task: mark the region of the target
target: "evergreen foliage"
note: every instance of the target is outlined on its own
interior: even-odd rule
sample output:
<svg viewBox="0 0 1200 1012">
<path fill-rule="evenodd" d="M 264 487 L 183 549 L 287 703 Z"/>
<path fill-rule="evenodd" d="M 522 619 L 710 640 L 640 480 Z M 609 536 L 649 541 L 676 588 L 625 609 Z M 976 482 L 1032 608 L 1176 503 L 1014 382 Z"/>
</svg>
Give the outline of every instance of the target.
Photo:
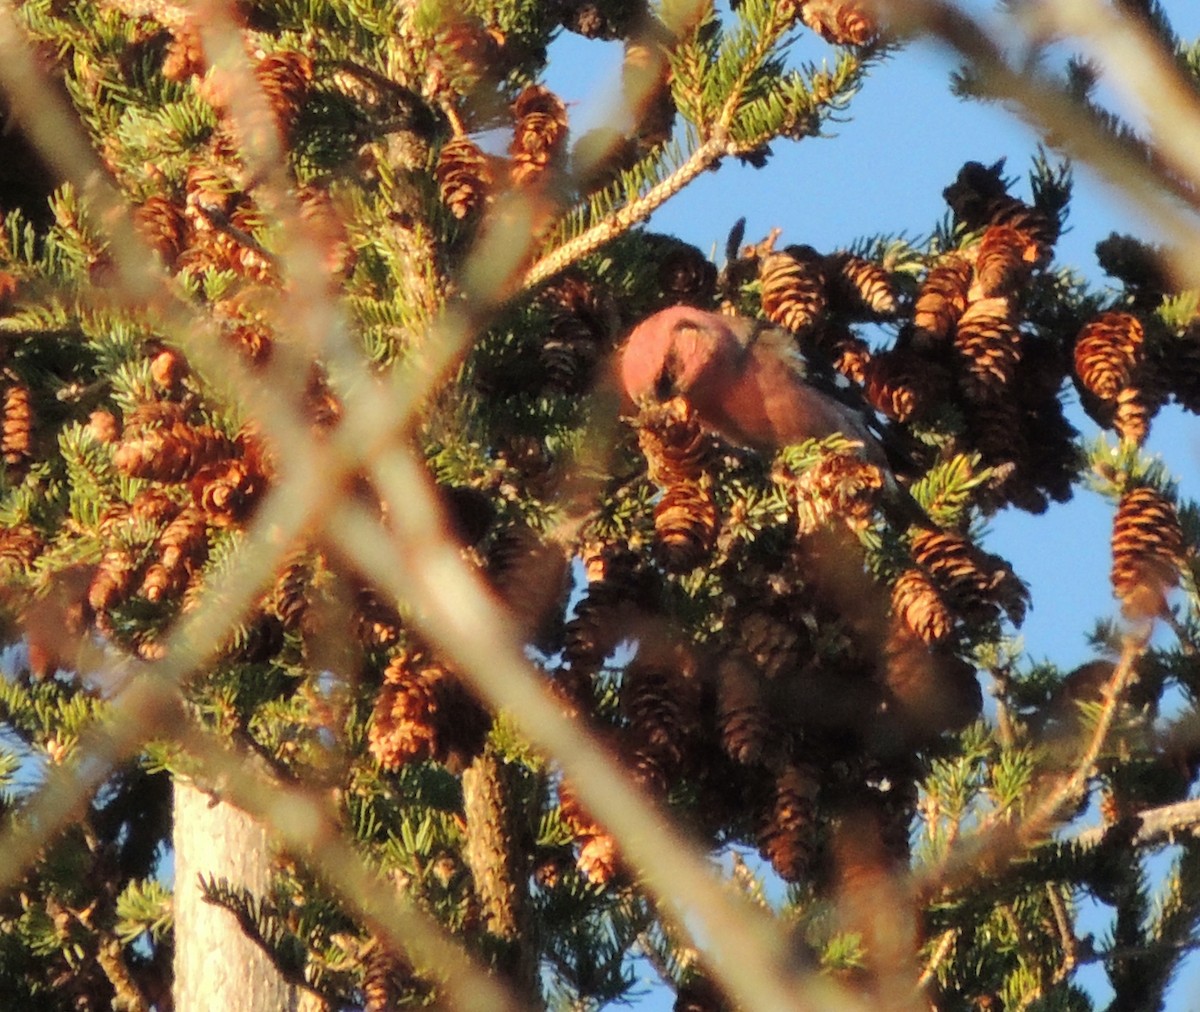
<svg viewBox="0 0 1200 1012">
<path fill-rule="evenodd" d="M 499 710 L 429 626 L 430 602 L 396 598 L 350 546 L 358 519 L 415 553 L 420 529 L 392 489 L 397 447 L 414 452 L 440 515 L 426 521 L 482 582 L 562 712 L 598 738 L 633 782 L 725 870 L 729 891 L 769 916 L 796 972 L 816 974 L 848 1009 L 911 993 L 936 1009 L 1092 1009 L 1076 971 L 1103 962 L 1121 1008 L 1157 1008 L 1200 921 L 1200 852 L 1184 815 L 1177 834 L 1153 831 L 1153 813 L 1186 803 L 1198 768 L 1200 513 L 1141 447 L 1154 415 L 1168 401 L 1200 412 L 1200 297 L 1171 279 L 1160 252 L 1115 234 L 1096 250 L 1113 287 L 1092 289 L 1053 255 L 1071 203 L 1070 165 L 1043 152 L 1021 185 L 999 165 L 966 164 L 944 192 L 950 214 L 921 240 L 869 235 L 843 251 L 733 234 L 723 263 L 639 222 L 723 158 L 769 167 L 772 146 L 818 136 L 898 46 L 851 0 L 629 3 L 241 1 L 227 27 L 174 2 L 27 0 L 13 14 L 99 159 L 36 193 L 0 178 L 0 380 L 4 410 L 0 488 L 0 603 L 8 662 L 0 687 L 0 812 L 29 861 L 5 868 L 0 899 L 0 991 L 15 1008 L 168 1009 L 173 922 L 163 862 L 170 840 L 170 776 L 223 791 L 222 755 L 244 760 L 247 797 L 285 789 L 334 815 L 337 839 L 381 888 L 350 895 L 262 802 L 281 842 L 269 895 L 210 880 L 203 888 L 319 1007 L 383 1009 L 435 1004 L 454 992 L 453 967 L 401 946 L 372 907 L 381 893 L 436 926 L 530 1007 L 586 1009 L 636 999 L 648 966 L 688 1010 L 734 1007 L 718 960 L 652 880 L 520 713 Z M 793 330 L 797 347 L 887 421 L 898 476 L 929 522 L 897 525 L 880 472 L 842 435 L 759 454 L 706 431 L 685 403 L 618 405 L 608 365 L 633 324 L 679 302 L 772 320 Z M 1030 593 L 1006 561 L 984 549 L 987 518 L 1004 509 L 1042 513 L 1088 484 L 1113 502 L 1113 587 L 1123 618 L 1097 627 L 1094 660 L 1072 672 L 1032 661 L 1015 639 Z M 543 84 L 550 43 L 564 29 L 624 46 L 624 123 L 600 136 L 570 134 L 568 108 Z M 1061 83 L 1108 136 L 1155 167 L 1149 142 L 1094 101 L 1092 70 L 1072 60 Z M 1200 47 L 1176 39 L 1158 5 L 1133 5 L 1194 82 Z M 1080 907 L 1092 899 L 1113 911 L 1111 938 L 1080 937 Z M 813 30 L 832 44 L 828 63 L 796 65 L 788 47 Z M 1073 395 L 1107 435 L 1086 447 L 1062 410 Z M 75 783 L 77 806 L 55 823 L 39 804 Z M 1174 867 L 1160 882 L 1146 863 L 1170 842 Z M 163 692 L 130 716 L 132 685 Z"/>
</svg>

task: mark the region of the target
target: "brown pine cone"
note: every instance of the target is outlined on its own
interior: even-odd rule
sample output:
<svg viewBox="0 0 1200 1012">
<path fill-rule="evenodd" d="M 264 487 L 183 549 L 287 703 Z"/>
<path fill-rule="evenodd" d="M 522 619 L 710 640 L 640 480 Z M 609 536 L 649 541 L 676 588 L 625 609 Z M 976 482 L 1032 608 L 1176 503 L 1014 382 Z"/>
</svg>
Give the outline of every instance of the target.
<svg viewBox="0 0 1200 1012">
<path fill-rule="evenodd" d="M 959 320 L 955 340 L 955 347 L 965 368 L 960 377 L 960 383 L 965 394 L 973 400 L 981 402 L 1004 395 L 1012 380 L 1022 353 L 1021 338 L 1013 323 L 1009 301 L 1005 298 L 986 298 L 970 303 Z"/>
<path fill-rule="evenodd" d="M 776 775 L 771 805 L 763 819 L 758 838 L 760 852 L 782 878 L 790 882 L 797 882 L 807 877 L 812 870 L 817 848 L 816 828 L 816 809 L 820 786 L 819 770 L 807 764 L 791 764 Z"/>
<path fill-rule="evenodd" d="M 876 353 L 866 365 L 864 391 L 869 402 L 884 415 L 899 422 L 905 422 L 921 418 L 938 402 L 945 393 L 947 382 L 945 371 L 939 364 L 917 355 L 908 350 L 892 349 Z"/>
<path fill-rule="evenodd" d="M 657 555 L 667 571 L 676 573 L 689 572 L 711 557 L 718 533 L 718 518 L 709 480 L 673 484 L 667 487 L 654 510 Z"/>
<path fill-rule="evenodd" d="M 484 206 L 491 196 L 494 184 L 494 177 L 491 159 L 467 136 L 452 138 L 440 149 L 434 175 L 438 183 L 440 199 L 455 218 L 466 219 Z"/>
<path fill-rule="evenodd" d="M 948 637 L 953 630 L 954 617 L 938 590 L 925 573 L 918 569 L 909 569 L 898 577 L 892 588 L 892 604 L 894 612 L 902 618 L 907 626 L 926 643 L 935 643 Z"/>
<path fill-rule="evenodd" d="M 1151 391 L 1141 385 L 1126 387 L 1119 392 L 1113 409 L 1112 424 L 1122 440 L 1138 445 L 1142 445 L 1149 433 L 1151 421 L 1161 405 L 1160 399 Z"/>
<path fill-rule="evenodd" d="M 190 479 L 206 465 L 229 456 L 233 451 L 232 441 L 208 425 L 194 426 L 185 421 L 176 405 L 164 402 L 141 405 L 126 418 L 122 441 L 114 451 L 114 463 L 121 474 L 164 482 L 181 482 Z"/>
<path fill-rule="evenodd" d="M 821 257 L 809 247 L 792 246 L 781 252 L 771 252 L 759 261 L 759 277 L 762 291 L 761 300 L 764 315 L 773 322 L 798 334 L 806 332 L 818 323 L 826 311 L 826 279 Z"/>
<path fill-rule="evenodd" d="M 661 292 L 668 303 L 691 305 L 703 308 L 710 308 L 715 298 L 718 274 L 716 266 L 697 248 L 687 244 L 680 243 L 673 246 L 659 264 L 658 275 Z"/>
<path fill-rule="evenodd" d="M 134 211 L 134 220 L 143 237 L 157 252 L 168 267 L 175 267 L 187 243 L 188 223 L 181 208 L 162 195 L 152 195 Z"/>
<path fill-rule="evenodd" d="M 842 520 L 853 529 L 862 529 L 870 523 L 884 482 L 882 469 L 851 453 L 826 453 L 818 463 L 796 478 L 793 486 L 801 532 L 810 533 L 834 519 Z"/>
<path fill-rule="evenodd" d="M 1164 384 L 1180 405 L 1189 412 L 1200 414 L 1200 330 L 1193 326 L 1173 341 L 1168 342 L 1164 350 L 1164 363 L 1159 371 Z"/>
<path fill-rule="evenodd" d="M 147 600 L 156 601 L 175 596 L 184 590 L 191 581 L 192 574 L 202 566 L 208 554 L 208 542 L 204 517 L 196 507 L 190 506 L 180 511 L 165 527 L 157 542 L 158 558 L 147 570 L 142 582 L 141 593 Z"/>
<path fill-rule="evenodd" d="M 738 618 L 736 628 L 742 655 L 766 681 L 774 681 L 793 669 L 799 660 L 800 637 L 793 621 L 782 621 L 763 611 L 756 610 Z"/>
<path fill-rule="evenodd" d="M 752 765 L 760 759 L 766 746 L 769 729 L 769 718 L 762 692 L 761 682 L 748 660 L 739 655 L 731 655 L 722 659 L 718 666 L 718 724 L 723 749 L 735 762 L 745 765 Z"/>
<path fill-rule="evenodd" d="M 278 121 L 286 127 L 294 120 L 307 98 L 313 79 L 313 63 L 310 57 L 298 51 L 280 51 L 263 56 L 255 68 L 256 76 Z"/>
<path fill-rule="evenodd" d="M 8 386 L 5 392 L 3 430 L 0 440 L 0 451 L 7 467 L 17 469 L 23 467 L 32 454 L 32 434 L 34 423 L 31 393 L 27 385 L 16 381 Z"/>
<path fill-rule="evenodd" d="M 805 0 L 800 9 L 800 17 L 808 27 L 819 34 L 827 41 L 836 45 L 863 46 L 875 40 L 879 33 L 879 26 L 869 10 L 853 0 Z"/>
<path fill-rule="evenodd" d="M 913 559 L 926 571 L 952 607 L 968 620 L 995 618 L 1000 608 L 1004 610 L 1018 626 L 1023 620 L 1028 601 L 1027 590 L 1005 561 L 997 556 L 984 552 L 960 534 L 949 530 L 919 529 L 912 536 Z"/>
<path fill-rule="evenodd" d="M 513 160 L 511 175 L 513 183 L 518 186 L 526 185 L 540 178 L 554 162 L 558 160 L 565 150 L 568 131 L 566 107 L 555 94 L 541 85 L 530 85 L 517 97 L 512 107 L 515 118 L 514 135 L 509 147 L 509 152 Z"/>
<path fill-rule="evenodd" d="M 640 447 L 646 459 L 648 475 L 652 481 L 663 487 L 697 482 L 707 471 L 714 459 L 713 438 L 701 427 L 690 402 L 683 398 L 674 398 L 669 401 L 644 409 L 639 419 L 638 438 Z"/>
<path fill-rule="evenodd" d="M 914 341 L 918 347 L 931 348 L 948 339 L 966 308 L 972 273 L 971 264 L 959 255 L 946 256 L 929 271 L 920 287 L 914 307 Z"/>
<path fill-rule="evenodd" d="M 582 274 L 568 273 L 546 289 L 539 298 L 539 303 L 549 311 L 548 332 L 541 349 L 547 389 L 565 394 L 582 393 L 591 387 L 596 367 L 611 343 L 615 309 Z"/>
<path fill-rule="evenodd" d="M 1154 488 L 1144 487 L 1131 488 L 1122 495 L 1114 520 L 1112 539 L 1113 560 L 1111 578 L 1115 594 L 1122 603 L 1123 611 L 1131 618 L 1147 618 L 1163 612 L 1166 607 L 1166 593 L 1178 583 L 1180 566 L 1184 556 L 1184 540 L 1177 511 L 1173 502 Z"/>
<path fill-rule="evenodd" d="M 834 311 L 847 315 L 869 319 L 888 318 L 894 316 L 897 308 L 896 291 L 890 275 L 883 267 L 873 261 L 845 252 L 837 252 L 825 258 L 825 271 L 828 281 L 828 298 L 830 306 Z"/>
<path fill-rule="evenodd" d="M 559 787 L 560 814 L 564 822 L 574 835 L 579 848 L 576 860 L 577 866 L 583 875 L 594 885 L 606 885 L 614 878 L 620 868 L 620 859 L 615 840 L 586 810 L 568 781 L 563 780 Z"/>
<path fill-rule="evenodd" d="M 1075 372 L 1084 388 L 1103 401 L 1114 401 L 1122 389 L 1128 385 L 1143 357 L 1145 337 L 1144 328 L 1137 317 L 1125 312 L 1111 311 L 1102 314 L 1084 326 L 1076 338 L 1074 354 Z"/>
<path fill-rule="evenodd" d="M 1028 241 L 1025 234 L 1008 225 L 991 225 L 985 230 L 978 247 L 974 269 L 974 288 L 978 293 L 976 297 L 1005 296 L 1012 294 L 1027 271 L 1029 266 L 1025 256 Z"/>
<path fill-rule="evenodd" d="M 651 754 L 668 777 L 677 776 L 684 766 L 690 741 L 696 737 L 700 721 L 700 686 L 695 676 L 694 661 L 683 651 L 649 650 L 643 645 L 637 657 L 629 664 L 622 678 L 620 703 L 637 751 Z"/>
</svg>

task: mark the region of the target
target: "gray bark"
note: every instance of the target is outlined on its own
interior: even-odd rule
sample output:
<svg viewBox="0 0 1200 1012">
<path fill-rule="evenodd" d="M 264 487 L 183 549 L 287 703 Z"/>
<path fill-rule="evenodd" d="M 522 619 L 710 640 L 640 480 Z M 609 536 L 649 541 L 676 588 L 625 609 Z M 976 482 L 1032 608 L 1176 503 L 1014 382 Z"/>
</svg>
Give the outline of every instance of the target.
<svg viewBox="0 0 1200 1012">
<path fill-rule="evenodd" d="M 190 784 L 176 778 L 174 789 L 175 913 L 174 1012 L 301 1012 L 306 1006 L 296 988 L 286 983 L 262 950 L 243 933 L 233 915 L 222 907 L 204 902 L 200 876 L 226 879 L 234 887 L 246 888 L 259 897 L 266 892 L 270 874 L 270 849 L 266 831 L 242 811 Z"/>
</svg>

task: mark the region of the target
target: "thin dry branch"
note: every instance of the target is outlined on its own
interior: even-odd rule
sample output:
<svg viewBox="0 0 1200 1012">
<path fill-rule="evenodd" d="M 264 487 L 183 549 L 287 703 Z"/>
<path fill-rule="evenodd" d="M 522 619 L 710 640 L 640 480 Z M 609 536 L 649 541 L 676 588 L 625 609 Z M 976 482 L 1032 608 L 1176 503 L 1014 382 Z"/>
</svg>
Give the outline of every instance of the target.
<svg viewBox="0 0 1200 1012">
<path fill-rule="evenodd" d="M 1139 824 L 1136 832 L 1129 840 L 1130 847 L 1149 847 L 1176 843 L 1179 837 L 1200 837 L 1200 800 L 1189 800 L 1140 811 L 1132 816 Z M 1098 826 L 1082 832 L 1071 838 L 1071 842 L 1082 848 L 1094 848 L 1102 843 L 1110 827 Z"/>
</svg>

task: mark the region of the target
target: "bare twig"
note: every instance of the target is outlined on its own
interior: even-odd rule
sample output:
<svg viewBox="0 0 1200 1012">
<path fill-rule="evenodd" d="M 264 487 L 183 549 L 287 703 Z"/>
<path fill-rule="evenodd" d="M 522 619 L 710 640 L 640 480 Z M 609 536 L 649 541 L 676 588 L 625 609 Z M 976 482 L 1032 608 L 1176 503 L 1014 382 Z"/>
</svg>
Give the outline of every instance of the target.
<svg viewBox="0 0 1200 1012">
<path fill-rule="evenodd" d="M 1130 841 L 1130 846 L 1148 846 L 1174 843 L 1177 837 L 1188 836 L 1200 836 L 1200 800 L 1190 800 L 1144 810 L 1133 816 L 1140 825 Z M 1070 838 L 1077 847 L 1090 848 L 1100 845 L 1109 830 L 1108 826 L 1099 826 L 1084 831 Z"/>
<path fill-rule="evenodd" d="M 943 932 L 938 941 L 917 980 L 917 989 L 922 989 L 928 986 L 934 979 L 939 968 L 950 954 L 959 934 L 959 928 L 950 928 Z"/>
</svg>

